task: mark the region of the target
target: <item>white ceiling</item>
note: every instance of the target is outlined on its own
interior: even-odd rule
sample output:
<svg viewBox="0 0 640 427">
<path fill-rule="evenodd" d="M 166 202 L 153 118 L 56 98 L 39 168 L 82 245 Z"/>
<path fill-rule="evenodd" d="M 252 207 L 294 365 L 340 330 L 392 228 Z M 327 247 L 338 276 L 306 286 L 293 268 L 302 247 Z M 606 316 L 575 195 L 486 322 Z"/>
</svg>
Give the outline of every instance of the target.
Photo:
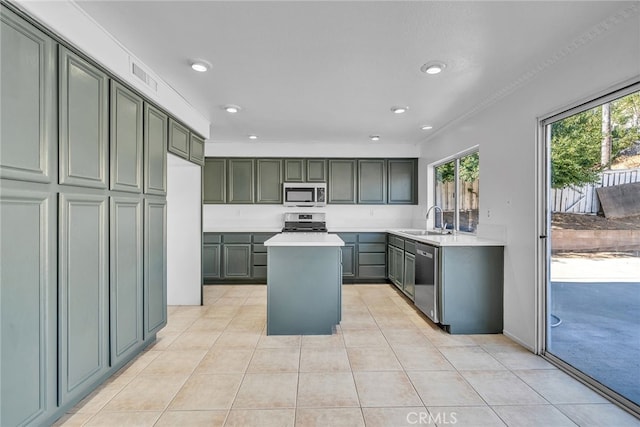
<svg viewBox="0 0 640 427">
<path fill-rule="evenodd" d="M 375 133 L 387 142 L 418 143 L 514 85 L 535 75 L 536 71 L 562 57 L 562 51 L 582 35 L 631 3 L 606 1 L 501 1 L 321 1 L 78 1 L 78 5 L 211 121 L 211 142 L 247 142 L 248 134 L 257 134 L 260 141 L 312 143 L 369 143 L 368 136 Z M 421 65 L 430 60 L 443 60 L 448 66 L 442 74 L 431 76 L 419 72 Z M 192 71 L 189 64 L 195 57 L 209 61 L 214 66 L 207 74 Z M 244 109 L 232 116 L 220 108 L 226 104 L 238 104 Z M 395 105 L 407 105 L 411 109 L 403 115 L 395 115 L 389 109 Z M 423 124 L 434 125 L 433 131 L 420 130 Z"/>
</svg>

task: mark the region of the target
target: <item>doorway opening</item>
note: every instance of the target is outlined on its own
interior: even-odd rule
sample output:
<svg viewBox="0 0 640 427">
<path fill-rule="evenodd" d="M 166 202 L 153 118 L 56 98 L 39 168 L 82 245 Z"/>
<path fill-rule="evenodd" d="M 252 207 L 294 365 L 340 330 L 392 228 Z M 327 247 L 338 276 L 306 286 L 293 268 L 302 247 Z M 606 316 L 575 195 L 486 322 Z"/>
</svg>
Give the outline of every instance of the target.
<svg viewBox="0 0 640 427">
<path fill-rule="evenodd" d="M 544 325 L 542 353 L 560 366 L 637 414 L 640 409 L 640 83 L 625 88 L 542 121 L 546 152 L 546 285 L 544 291 Z"/>
</svg>

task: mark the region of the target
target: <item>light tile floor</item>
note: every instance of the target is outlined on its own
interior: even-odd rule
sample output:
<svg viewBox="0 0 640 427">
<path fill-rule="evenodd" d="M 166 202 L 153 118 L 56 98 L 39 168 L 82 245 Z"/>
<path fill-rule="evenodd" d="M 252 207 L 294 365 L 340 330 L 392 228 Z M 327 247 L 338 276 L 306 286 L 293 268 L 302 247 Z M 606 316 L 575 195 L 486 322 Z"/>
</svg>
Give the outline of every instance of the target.
<svg viewBox="0 0 640 427">
<path fill-rule="evenodd" d="M 343 287 L 343 320 L 333 336 L 266 336 L 266 286 L 239 285 L 235 286 L 205 286 L 203 307 L 170 306 L 168 325 L 159 334 L 156 342 L 63 417 L 57 424 L 65 426 L 323 426 L 500 426 L 639 426 L 639 421 L 538 357 L 501 335 L 448 335 L 433 325 L 390 285 L 352 285 Z"/>
</svg>

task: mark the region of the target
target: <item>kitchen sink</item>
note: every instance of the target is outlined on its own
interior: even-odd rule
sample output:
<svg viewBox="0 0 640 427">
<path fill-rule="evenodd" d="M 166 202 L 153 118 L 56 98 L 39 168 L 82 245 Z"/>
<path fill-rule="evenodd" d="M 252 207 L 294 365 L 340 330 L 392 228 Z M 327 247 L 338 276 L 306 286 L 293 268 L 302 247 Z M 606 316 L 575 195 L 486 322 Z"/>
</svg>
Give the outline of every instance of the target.
<svg viewBox="0 0 640 427">
<path fill-rule="evenodd" d="M 415 230 L 399 230 L 399 232 L 418 236 L 437 236 L 451 234 L 450 230 L 445 231 L 447 232 L 442 232 L 438 230 L 417 230 L 413 229 Z"/>
</svg>

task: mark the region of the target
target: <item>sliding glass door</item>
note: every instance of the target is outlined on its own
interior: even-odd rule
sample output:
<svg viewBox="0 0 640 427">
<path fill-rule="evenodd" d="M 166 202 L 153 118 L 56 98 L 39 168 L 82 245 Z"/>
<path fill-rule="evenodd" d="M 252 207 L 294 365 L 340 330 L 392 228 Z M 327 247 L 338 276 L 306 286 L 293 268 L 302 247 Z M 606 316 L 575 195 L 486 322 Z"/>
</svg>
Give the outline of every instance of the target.
<svg viewBox="0 0 640 427">
<path fill-rule="evenodd" d="M 640 91 L 640 84 L 622 90 L 543 121 L 546 138 L 547 166 L 547 273 L 544 354 L 638 413 L 640 407 Z"/>
</svg>

